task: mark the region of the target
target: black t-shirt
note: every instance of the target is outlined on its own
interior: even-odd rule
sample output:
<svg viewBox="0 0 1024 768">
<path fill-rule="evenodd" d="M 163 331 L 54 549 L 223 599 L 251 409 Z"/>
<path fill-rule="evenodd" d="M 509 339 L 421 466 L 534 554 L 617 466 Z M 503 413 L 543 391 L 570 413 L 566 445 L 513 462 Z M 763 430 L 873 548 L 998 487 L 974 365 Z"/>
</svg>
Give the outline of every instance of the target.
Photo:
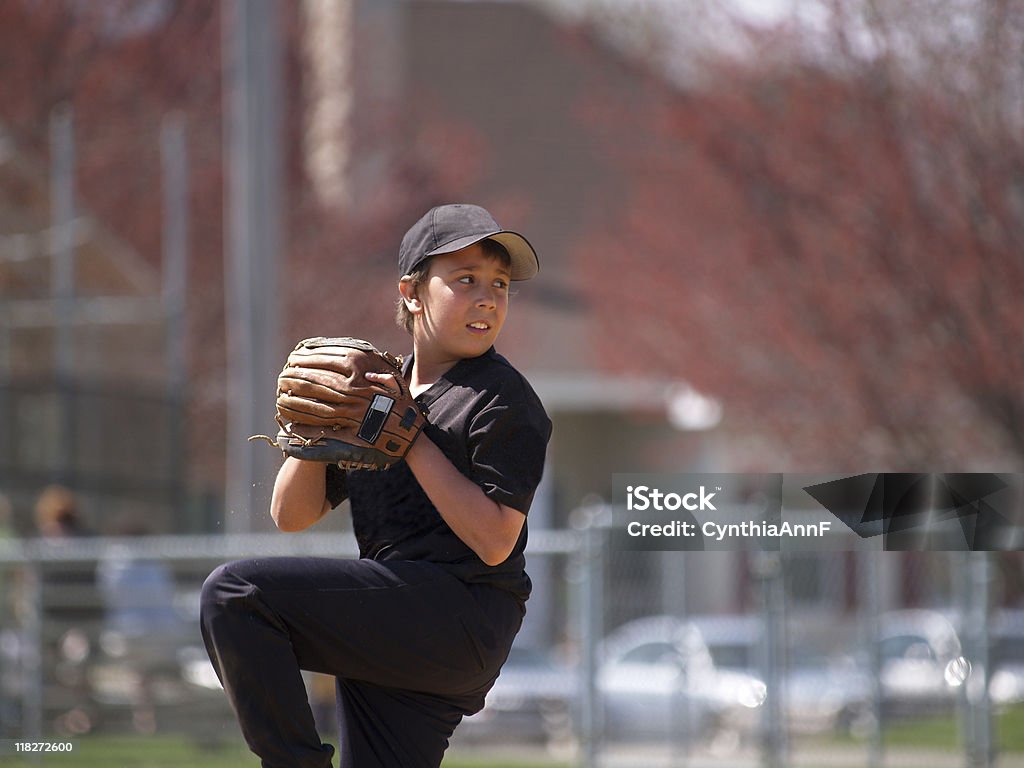
<svg viewBox="0 0 1024 768">
<path fill-rule="evenodd" d="M 479 357 L 461 360 L 416 399 L 430 411 L 425 432 L 460 472 L 478 484 L 489 498 L 527 514 L 543 471 L 546 448 L 552 425 L 541 403 L 526 379 L 492 348 Z M 347 497 L 351 500 L 353 527 L 362 557 L 376 559 L 430 560 L 467 582 L 486 583 L 510 591 L 525 602 L 531 589 L 525 570 L 526 523 L 510 556 L 498 566 L 487 566 L 445 523 L 405 462 L 400 462 L 386 471 L 344 471 L 330 464 L 327 471 L 327 497 L 335 507 Z"/>
</svg>

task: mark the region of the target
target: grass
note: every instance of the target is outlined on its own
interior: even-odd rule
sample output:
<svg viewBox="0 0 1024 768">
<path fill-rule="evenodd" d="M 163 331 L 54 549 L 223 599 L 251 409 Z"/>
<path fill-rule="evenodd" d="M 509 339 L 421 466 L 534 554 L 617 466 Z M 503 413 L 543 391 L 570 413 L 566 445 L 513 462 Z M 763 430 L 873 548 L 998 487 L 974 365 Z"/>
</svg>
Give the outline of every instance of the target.
<svg viewBox="0 0 1024 768">
<path fill-rule="evenodd" d="M 919 748 L 955 751 L 962 749 L 961 727 L 955 716 L 941 716 L 924 719 L 886 722 L 883 731 L 883 746 L 888 749 Z M 998 751 L 1010 753 L 1024 753 L 1024 704 L 1019 704 L 994 714 L 994 730 Z M 863 742 L 850 736 L 835 736 L 825 741 L 839 746 Z"/>
<path fill-rule="evenodd" d="M 512 761 L 506 760 L 484 761 L 480 759 L 463 759 L 452 757 L 444 761 L 443 768 L 569 768 L 570 764 L 565 762 L 537 761 Z"/>
<path fill-rule="evenodd" d="M 211 768 L 252 768 L 258 765 L 245 747 L 237 746 L 205 747 L 187 739 L 172 736 L 146 737 L 83 737 L 71 739 L 73 751 L 66 753 L 37 753 L 3 761 L 6 768 L 28 768 L 32 766 L 61 766 L 67 768 L 173 768 L 202 765 Z"/>
<path fill-rule="evenodd" d="M 893 724 L 884 730 L 884 745 L 892 747 L 912 747 L 927 746 L 935 748 L 954 749 L 959 748 L 961 739 L 959 723 L 952 716 Z M 1024 752 L 1024 705 L 1019 704 L 996 714 L 994 718 L 995 737 L 1000 752 Z"/>
<path fill-rule="evenodd" d="M 72 739 L 73 751 L 61 753 L 36 753 L 30 756 L 12 755 L 13 742 L 6 742 L 0 761 L 4 768 L 36 768 L 41 765 L 63 768 L 192 768 L 197 765 L 206 768 L 258 768 L 259 760 L 240 744 L 204 746 L 186 738 L 172 736 L 140 737 L 106 737 L 94 736 Z M 444 760 L 444 768 L 569 768 L 568 763 L 504 758 L 491 759 L 453 754 Z"/>
<path fill-rule="evenodd" d="M 238 741 L 205 746 L 195 740 L 178 736 L 132 737 L 91 736 L 73 739 L 74 749 L 71 753 L 38 754 L 22 757 L 11 753 L 13 742 L 5 742 L 0 762 L 5 768 L 35 768 L 40 765 L 67 768 L 191 768 L 198 765 L 207 768 L 257 768 L 258 760 Z M 887 750 L 918 749 L 957 751 L 961 750 L 959 726 L 952 716 L 924 720 L 888 723 L 884 731 L 884 745 Z M 571 763 L 537 758 L 487 757 L 453 751 L 444 762 L 444 768 L 570 768 Z M 1001 753 L 1024 753 L 1024 705 L 1018 705 L 996 715 L 995 732 Z M 835 737 L 818 744 L 844 746 L 862 742 L 846 737 Z"/>
</svg>

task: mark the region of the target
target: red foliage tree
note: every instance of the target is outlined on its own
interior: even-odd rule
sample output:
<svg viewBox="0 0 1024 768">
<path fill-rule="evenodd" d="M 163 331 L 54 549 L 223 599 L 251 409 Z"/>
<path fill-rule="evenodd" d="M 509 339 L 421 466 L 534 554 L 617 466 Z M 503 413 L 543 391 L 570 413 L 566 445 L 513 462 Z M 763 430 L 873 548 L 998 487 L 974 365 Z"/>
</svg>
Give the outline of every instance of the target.
<svg viewBox="0 0 1024 768">
<path fill-rule="evenodd" d="M 11 1 L 0 3 L 0 69 L 5 77 L 0 96 L 0 124 L 17 151 L 32 155 L 41 169 L 47 166 L 50 115 L 56 106 L 69 103 L 74 113 L 77 202 L 80 214 L 87 213 L 158 271 L 161 259 L 162 213 L 159 142 L 161 120 L 171 112 L 184 115 L 189 157 L 189 272 L 188 325 L 190 361 L 189 422 L 194 434 L 177 450 L 188 451 L 191 486 L 216 492 L 222 487 L 224 468 L 225 380 L 224 331 L 225 315 L 223 198 L 224 192 L 222 28 L 224 4 L 197 0 L 113 0 L 104 3 Z M 302 58 L 302 4 L 279 3 L 285 104 L 281 112 L 285 176 L 283 224 L 286 252 L 281 257 L 288 326 L 281 331 L 285 339 L 317 334 L 366 334 L 384 346 L 401 347 L 407 340 L 394 326 L 388 306 L 395 293 L 397 241 L 403 228 L 431 203 L 448 197 L 478 171 L 480 154 L 487 150 L 461 126 L 427 117 L 407 136 L 408 121 L 381 111 L 374 126 L 362 126 L 361 152 L 385 150 L 390 159 L 355 212 L 319 202 L 305 176 L 301 153 L 306 114 L 303 101 L 307 62 Z M 132 370 L 132 350 L 126 348 L 123 361 L 109 361 L 108 368 Z M 358 287 L 344 286 L 346 279 L 359 281 Z"/>
<path fill-rule="evenodd" d="M 616 350 L 633 349 L 655 369 L 690 379 L 697 387 L 724 398 L 739 467 L 793 471 L 1018 469 L 1024 459 L 1024 307 L 1017 298 L 1024 283 L 1024 155 L 1019 108 L 1024 80 L 997 76 L 998 89 L 966 77 L 965 72 L 1009 72 L 1017 52 L 1006 29 L 1024 29 L 1024 8 L 1003 3 L 1000 12 L 975 18 L 977 36 L 959 43 L 957 68 L 944 59 L 944 72 L 961 74 L 959 89 L 921 75 L 932 41 L 922 39 L 913 56 L 885 40 L 916 32 L 911 19 L 876 19 L 871 46 L 852 44 L 857 29 L 846 3 L 833 3 L 830 56 L 778 56 L 777 36 L 769 36 L 756 55 L 707 63 L 698 85 L 679 92 L 660 113 L 625 118 L 607 114 L 631 140 L 612 147 L 628 179 L 626 211 L 583 246 L 592 265 L 589 290 L 598 313 L 595 337 L 609 368 L 631 367 L 637 357 Z"/>
</svg>

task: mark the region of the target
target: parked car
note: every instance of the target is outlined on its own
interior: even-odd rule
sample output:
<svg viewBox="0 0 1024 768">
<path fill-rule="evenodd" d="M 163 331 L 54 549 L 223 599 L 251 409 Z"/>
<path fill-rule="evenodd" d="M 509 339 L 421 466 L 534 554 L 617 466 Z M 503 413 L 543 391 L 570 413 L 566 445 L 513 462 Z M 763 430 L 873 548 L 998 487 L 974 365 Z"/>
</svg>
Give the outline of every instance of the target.
<svg viewBox="0 0 1024 768">
<path fill-rule="evenodd" d="M 690 620 L 698 630 L 708 648 L 716 668 L 746 672 L 760 677 L 758 659 L 758 648 L 763 636 L 763 622 L 760 617 L 752 615 L 716 614 L 691 616 Z"/>
<path fill-rule="evenodd" d="M 828 654 L 797 646 L 791 649 L 784 685 L 785 708 L 788 726 L 793 733 L 810 734 L 832 731 L 864 735 L 872 722 L 871 687 L 867 671 L 848 653 L 841 651 Z"/>
<path fill-rule="evenodd" d="M 579 683 L 575 667 L 560 660 L 547 649 L 514 645 L 496 682 L 486 697 L 485 706 L 479 713 L 464 719 L 455 734 L 460 743 L 486 740 L 544 744 L 552 748 L 567 745 L 573 737 L 573 718 L 578 697 Z"/>
<path fill-rule="evenodd" d="M 880 616 L 879 629 L 880 678 L 882 693 L 882 716 L 887 717 L 915 717 L 947 712 L 953 709 L 960 686 L 964 684 L 970 674 L 970 664 L 962 653 L 960 640 L 950 620 L 937 611 L 918 609 L 887 612 Z"/>
<path fill-rule="evenodd" d="M 782 705 L 787 727 L 794 733 L 816 733 L 828 731 L 855 731 L 862 728 L 870 711 L 870 688 L 866 672 L 851 655 L 840 650 L 833 653 L 826 653 L 801 643 L 788 642 L 786 647 L 782 673 Z M 714 615 L 691 617 L 705 640 L 715 665 L 719 669 L 746 673 L 759 678 L 765 678 L 764 662 L 761 657 L 764 644 L 764 623 L 762 617 L 751 615 Z"/>
<path fill-rule="evenodd" d="M 762 680 L 748 672 L 716 667 L 706 641 L 695 623 L 671 616 L 654 616 L 631 621 L 610 634 L 602 645 L 597 687 L 601 702 L 605 735 L 614 741 L 656 737 L 677 739 L 686 743 L 709 742 L 725 731 L 746 737 L 756 733 L 759 708 L 765 699 L 765 686 Z"/>
</svg>

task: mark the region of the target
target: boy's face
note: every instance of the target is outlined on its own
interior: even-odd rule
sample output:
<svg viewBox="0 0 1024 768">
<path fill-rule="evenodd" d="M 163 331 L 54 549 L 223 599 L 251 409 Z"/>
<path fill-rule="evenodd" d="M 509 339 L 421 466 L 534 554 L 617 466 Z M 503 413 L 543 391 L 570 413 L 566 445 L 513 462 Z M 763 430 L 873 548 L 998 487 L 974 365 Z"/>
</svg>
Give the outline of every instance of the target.
<svg viewBox="0 0 1024 768">
<path fill-rule="evenodd" d="M 409 307 L 415 317 L 414 338 L 420 350 L 438 356 L 462 359 L 481 355 L 493 345 L 502 328 L 508 309 L 510 271 L 500 260 L 485 254 L 478 243 L 455 252 L 433 257 L 427 276 L 414 290 L 415 304 Z"/>
</svg>

